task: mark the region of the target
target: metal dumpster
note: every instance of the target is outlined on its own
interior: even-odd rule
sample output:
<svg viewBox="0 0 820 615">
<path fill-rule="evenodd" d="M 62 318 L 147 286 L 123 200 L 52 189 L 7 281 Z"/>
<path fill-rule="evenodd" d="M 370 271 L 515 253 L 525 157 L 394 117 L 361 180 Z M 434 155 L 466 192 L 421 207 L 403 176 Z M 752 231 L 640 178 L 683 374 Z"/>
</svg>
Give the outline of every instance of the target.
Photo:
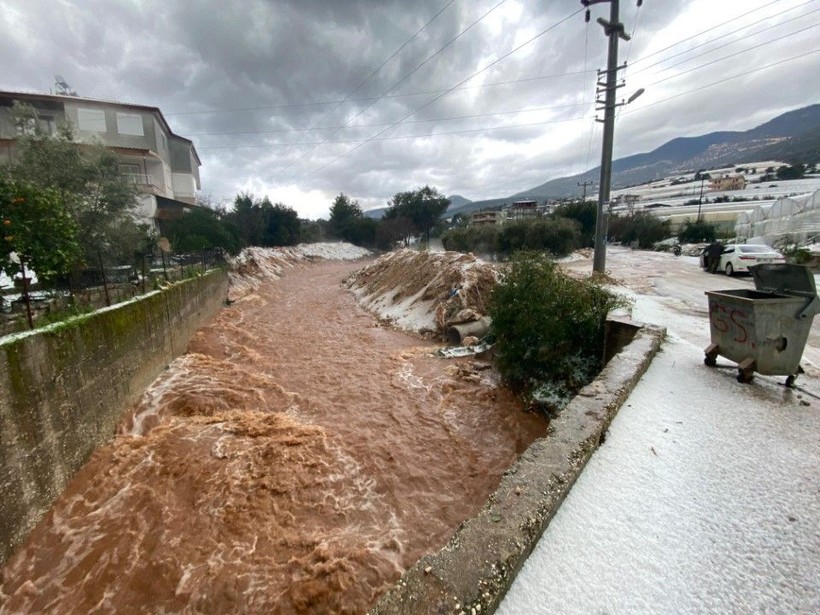
<svg viewBox="0 0 820 615">
<path fill-rule="evenodd" d="M 717 355 L 738 363 L 738 381 L 746 383 L 752 380 L 754 372 L 767 375 L 787 375 L 786 386 L 792 386 L 796 377 L 802 370 L 799 365 L 815 314 L 820 313 L 820 300 L 817 296 L 813 273 L 805 266 L 790 264 L 762 264 L 749 268 L 754 278 L 755 290 L 737 289 L 705 292 L 708 298 L 711 343 L 705 350 L 705 365 L 715 366 Z"/>
</svg>

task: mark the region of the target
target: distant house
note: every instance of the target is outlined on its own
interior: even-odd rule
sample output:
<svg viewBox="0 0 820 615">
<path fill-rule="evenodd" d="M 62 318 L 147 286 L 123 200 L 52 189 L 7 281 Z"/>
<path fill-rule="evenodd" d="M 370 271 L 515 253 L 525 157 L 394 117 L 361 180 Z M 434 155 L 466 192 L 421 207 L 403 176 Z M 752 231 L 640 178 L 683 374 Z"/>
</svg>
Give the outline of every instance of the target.
<svg viewBox="0 0 820 615">
<path fill-rule="evenodd" d="M 538 217 L 538 204 L 536 200 L 520 200 L 512 203 L 506 211 L 506 217 L 510 220 L 518 220 Z"/>
<path fill-rule="evenodd" d="M 625 194 L 621 196 L 621 202 L 626 205 L 634 205 L 640 201 L 640 195 L 636 194 Z"/>
<path fill-rule="evenodd" d="M 31 105 L 36 111 L 41 128 L 53 134 L 61 122 L 71 122 L 78 143 L 100 143 L 118 155 L 121 172 L 135 184 L 139 192 L 139 215 L 161 234 L 166 221 L 178 218 L 195 205 L 197 192 L 200 188 L 200 160 L 192 141 L 173 133 L 159 108 L 148 106 L 83 98 L 71 96 L 0 91 L 0 155 L 4 161 L 12 162 L 18 133 L 10 112 L 15 101 Z"/>
<path fill-rule="evenodd" d="M 739 175 L 725 175 L 719 178 L 714 178 L 710 180 L 710 191 L 744 190 L 746 186 L 746 179 L 743 175 L 737 174 Z"/>
<path fill-rule="evenodd" d="M 503 222 L 504 216 L 503 212 L 496 210 L 487 210 L 483 211 L 478 211 L 471 213 L 469 226 L 485 226 L 501 224 Z"/>
</svg>

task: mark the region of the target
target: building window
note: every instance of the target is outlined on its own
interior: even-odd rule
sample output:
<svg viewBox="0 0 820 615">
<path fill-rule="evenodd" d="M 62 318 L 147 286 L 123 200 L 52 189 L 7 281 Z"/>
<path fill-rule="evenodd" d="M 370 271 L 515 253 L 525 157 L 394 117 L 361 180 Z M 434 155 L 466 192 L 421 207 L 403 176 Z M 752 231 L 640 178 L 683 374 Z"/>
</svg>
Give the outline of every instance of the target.
<svg viewBox="0 0 820 615">
<path fill-rule="evenodd" d="M 124 135 L 144 136 L 142 116 L 137 114 L 117 113 L 116 116 L 118 133 Z"/>
<path fill-rule="evenodd" d="M 80 131 L 101 132 L 106 132 L 105 112 L 102 110 L 77 108 L 78 122 L 78 127 Z"/>
<path fill-rule="evenodd" d="M 55 118 L 52 116 L 41 115 L 39 119 L 41 127 L 45 134 L 52 135 L 56 133 L 56 125 Z"/>
</svg>

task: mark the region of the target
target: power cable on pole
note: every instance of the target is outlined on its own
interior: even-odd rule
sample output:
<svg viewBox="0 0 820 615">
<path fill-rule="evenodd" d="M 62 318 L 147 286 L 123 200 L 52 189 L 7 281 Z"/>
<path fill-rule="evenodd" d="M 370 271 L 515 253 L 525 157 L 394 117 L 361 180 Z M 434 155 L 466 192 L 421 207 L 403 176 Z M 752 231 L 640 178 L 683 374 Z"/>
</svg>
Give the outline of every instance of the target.
<svg viewBox="0 0 820 615">
<path fill-rule="evenodd" d="M 618 72 L 625 67 L 618 65 L 618 46 L 619 38 L 629 42 L 630 38 L 625 31 L 624 24 L 619 21 L 619 0 L 581 0 L 581 4 L 587 9 L 586 18 L 589 22 L 590 14 L 589 5 L 605 2 L 610 2 L 610 19 L 597 18 L 597 22 L 603 27 L 608 40 L 608 49 L 607 70 L 599 71 L 598 94 L 604 93 L 604 101 L 596 100 L 598 104 L 604 104 L 596 110 L 604 110 L 602 152 L 594 247 L 593 273 L 604 274 L 606 262 L 607 217 L 610 197 L 615 116 L 616 108 L 624 103 L 616 103 L 616 90 L 626 84 L 618 83 Z M 638 0 L 638 6 L 642 5 L 642 0 Z M 599 80 L 602 76 L 606 77 L 605 81 Z"/>
</svg>

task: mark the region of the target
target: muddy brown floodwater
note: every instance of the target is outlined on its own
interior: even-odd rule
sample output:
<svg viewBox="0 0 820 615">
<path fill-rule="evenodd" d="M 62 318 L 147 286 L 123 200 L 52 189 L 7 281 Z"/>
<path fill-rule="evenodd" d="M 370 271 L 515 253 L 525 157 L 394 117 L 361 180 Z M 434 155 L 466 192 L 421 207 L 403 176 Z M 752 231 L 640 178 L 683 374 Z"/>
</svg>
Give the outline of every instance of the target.
<svg viewBox="0 0 820 615">
<path fill-rule="evenodd" d="M 476 512 L 499 482 L 501 474 L 534 439 L 546 433 L 545 421 L 522 412 L 518 403 L 490 380 L 489 371 L 471 371 L 469 360 L 446 360 L 431 356 L 432 344 L 380 326 L 339 283 L 362 263 L 327 261 L 292 270 L 281 280 L 266 283 L 225 310 L 194 336 L 187 354 L 175 361 L 147 392 L 114 441 L 96 452 L 2 572 L 0 611 L 7 613 L 362 613 L 419 557 L 444 545 L 459 523 Z"/>
</svg>

